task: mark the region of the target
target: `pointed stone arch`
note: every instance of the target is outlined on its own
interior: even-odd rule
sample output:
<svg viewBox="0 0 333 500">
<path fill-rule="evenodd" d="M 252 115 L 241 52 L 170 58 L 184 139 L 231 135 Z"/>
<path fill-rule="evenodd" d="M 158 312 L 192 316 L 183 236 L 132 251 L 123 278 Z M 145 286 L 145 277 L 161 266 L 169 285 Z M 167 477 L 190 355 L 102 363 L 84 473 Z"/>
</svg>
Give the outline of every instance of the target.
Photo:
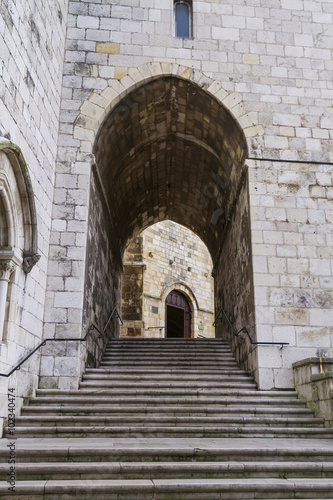
<svg viewBox="0 0 333 500">
<path fill-rule="evenodd" d="M 253 286 L 249 201 L 248 197 L 249 185 L 246 162 L 249 150 L 265 131 L 258 121 L 258 112 L 245 113 L 241 94 L 227 92 L 222 84 L 191 68 L 167 63 L 152 63 L 127 70 L 117 78 L 109 80 L 106 89 L 94 91 L 82 105 L 74 126 L 74 138 L 77 142 L 77 172 L 91 161 L 88 233 L 86 256 L 86 275 L 84 291 L 84 325 L 97 310 L 100 317 L 106 317 L 112 305 L 121 303 L 121 284 L 123 256 L 127 243 L 144 229 L 157 222 L 168 219 L 185 226 L 199 236 L 206 245 L 212 257 L 218 289 L 215 311 L 218 311 L 231 279 L 227 272 L 222 273 L 223 268 L 242 269 L 241 278 L 231 281 L 235 294 L 240 288 L 245 298 L 235 304 L 235 314 L 243 324 L 245 319 L 250 328 L 254 328 L 253 302 L 251 298 Z M 163 122 L 162 116 L 169 109 L 173 119 Z M 184 109 L 172 116 L 174 104 Z M 154 130 L 144 123 L 145 119 L 157 125 Z M 225 266 L 223 261 L 226 255 L 234 265 Z M 187 120 L 188 115 L 197 111 L 200 116 Z M 182 130 L 182 124 L 191 124 Z M 181 113 L 186 115 L 182 123 Z M 104 283 L 103 288 L 95 283 Z M 218 331 L 218 337 L 225 333 Z M 146 93 L 146 101 L 141 97 Z"/>
<path fill-rule="evenodd" d="M 40 257 L 37 252 L 37 221 L 33 190 L 27 166 L 21 151 L 19 147 L 6 139 L 0 137 L 0 337 L 2 341 L 6 316 L 6 310 L 12 299 L 11 292 L 11 286 L 13 282 L 14 271 L 21 265 L 25 273 L 29 273 Z"/>
<path fill-rule="evenodd" d="M 110 79 L 106 88 L 102 91 L 94 91 L 81 107 L 80 113 L 75 122 L 74 133 L 74 138 L 81 141 L 81 150 L 87 153 L 93 153 L 93 145 L 97 134 L 105 118 L 118 103 L 130 92 L 144 84 L 161 77 L 172 76 L 194 83 L 220 102 L 231 114 L 242 129 L 247 141 L 248 149 L 253 147 L 252 140 L 263 135 L 264 129 L 259 123 L 258 112 L 245 113 L 242 96 L 239 92 L 227 92 L 220 81 L 214 80 L 198 70 L 176 64 L 154 62 L 137 67 L 130 68 L 117 78 Z"/>
<path fill-rule="evenodd" d="M 22 262 L 23 270 L 28 274 L 40 258 L 38 251 L 37 226 L 37 217 L 33 190 L 28 168 L 20 148 L 15 144 L 4 138 L 0 138 L 0 154 L 2 157 L 0 164 L 0 191 L 3 209 L 3 217 L 6 221 L 7 229 L 6 235 L 2 235 L 0 255 L 5 253 L 12 252 L 17 262 Z"/>
<path fill-rule="evenodd" d="M 194 311 L 196 311 L 200 309 L 197 298 L 193 292 L 186 283 L 177 280 L 164 287 L 162 291 L 160 296 L 160 300 L 164 303 L 166 299 L 166 298 L 172 290 L 176 290 L 181 292 L 185 295 L 192 306 Z"/>
</svg>

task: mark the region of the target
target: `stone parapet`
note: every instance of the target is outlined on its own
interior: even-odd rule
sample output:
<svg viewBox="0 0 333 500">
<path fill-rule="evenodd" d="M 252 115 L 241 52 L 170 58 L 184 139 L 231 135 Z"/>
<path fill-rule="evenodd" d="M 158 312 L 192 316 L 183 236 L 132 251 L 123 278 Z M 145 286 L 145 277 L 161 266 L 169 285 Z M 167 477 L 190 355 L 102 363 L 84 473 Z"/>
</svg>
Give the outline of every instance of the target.
<svg viewBox="0 0 333 500">
<path fill-rule="evenodd" d="M 296 389 L 300 397 L 306 400 L 308 405 L 315 413 L 316 417 L 324 418 L 326 427 L 333 427 L 333 358 L 313 358 L 315 357 L 293 363 L 293 367 Z"/>
</svg>

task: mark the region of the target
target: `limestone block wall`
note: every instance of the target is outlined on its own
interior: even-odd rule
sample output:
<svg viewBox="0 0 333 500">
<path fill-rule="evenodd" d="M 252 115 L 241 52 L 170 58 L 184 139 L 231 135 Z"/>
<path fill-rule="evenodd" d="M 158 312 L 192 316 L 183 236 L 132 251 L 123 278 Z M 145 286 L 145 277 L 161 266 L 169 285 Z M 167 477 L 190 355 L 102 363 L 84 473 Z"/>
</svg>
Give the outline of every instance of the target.
<svg viewBox="0 0 333 500">
<path fill-rule="evenodd" d="M 327 1 L 297 0 L 280 0 L 269 2 L 238 0 L 193 2 L 193 39 L 183 39 L 174 37 L 172 0 L 127 0 L 104 2 L 70 0 L 69 10 L 55 195 L 55 207 L 53 227 L 56 244 L 69 233 L 82 240 L 87 236 L 88 194 L 93 145 L 100 126 L 110 110 L 129 90 L 163 74 L 175 74 L 190 80 L 222 101 L 242 127 L 249 146 L 249 175 L 251 234 L 253 246 L 255 324 L 258 340 L 283 338 L 291 344 L 281 350 L 275 346 L 258 348 L 258 362 L 261 370 L 256 375 L 261 387 L 292 386 L 291 363 L 299 358 L 315 355 L 320 341 L 330 352 L 332 313 L 323 301 L 302 299 L 310 288 L 312 297 L 328 293 L 332 275 L 332 258 L 320 254 L 319 248 L 324 248 L 332 235 L 330 199 L 330 187 L 319 175 L 332 175 L 332 94 L 330 72 L 332 68 L 332 3 Z M 85 255 L 73 251 L 72 247 L 62 244 L 62 254 L 50 253 L 49 306 L 48 314 L 54 318 L 56 308 L 62 309 L 65 318 L 83 308 Z M 72 265 L 81 270 L 77 281 L 78 292 L 58 288 L 59 279 L 70 278 Z M 296 194 L 285 195 L 289 188 L 283 175 L 289 171 L 301 179 L 289 182 L 300 186 Z M 292 317 L 288 318 L 286 299 L 285 289 L 293 297 Z M 78 320 L 68 326 L 68 331 L 76 335 L 82 330 L 82 323 Z M 325 212 L 325 222 L 314 221 L 316 209 L 311 205 L 316 200 L 321 218 Z M 311 237 L 319 238 L 325 226 L 325 244 L 312 242 Z M 289 238 L 290 233 L 302 238 L 302 244 L 294 243 Z M 55 332 L 62 329 L 67 320 L 56 321 Z M 318 279 L 313 287 L 306 283 L 304 277 Z M 314 232 L 303 230 L 315 226 Z"/>
<path fill-rule="evenodd" d="M 67 0 L 48 0 L 41 2 L 34 0 L 17 1 L 9 0 L 0 2 L 0 136 L 4 137 L 19 147 L 25 160 L 33 189 L 37 215 L 38 251 L 41 257 L 38 263 L 28 275 L 18 268 L 11 276 L 8 299 L 7 321 L 0 349 L 0 371 L 7 372 L 18 360 L 22 355 L 34 347 L 43 336 L 43 324 L 45 309 L 45 295 L 52 213 L 54 172 L 58 140 L 59 118 L 64 48 L 67 23 Z M 17 412 L 24 398 L 32 394 L 38 383 L 39 355 L 37 354 L 18 371 L 8 379 L 0 379 L 0 419 L 6 415 L 7 401 L 7 386 L 15 389 Z M 52 279 L 52 269 L 50 269 L 49 286 L 62 286 Z M 60 239 L 53 235 L 54 244 L 60 245 Z"/>
<path fill-rule="evenodd" d="M 131 241 L 124 254 L 124 270 L 122 284 L 122 302 L 121 311 L 123 323 L 121 330 L 121 336 L 126 337 L 141 337 L 144 331 L 143 312 L 143 283 L 146 266 L 143 259 L 143 236 L 139 235 Z"/>
<path fill-rule="evenodd" d="M 258 341 L 289 342 L 288 346 L 282 349 L 267 346 L 259 347 L 258 352 L 260 369 L 263 376 L 262 383 L 265 387 L 292 385 L 293 381 L 292 362 L 311 357 L 329 357 L 333 347 L 333 334 L 332 259 L 333 255 L 332 236 L 332 166 L 301 163 L 289 163 L 253 162 L 250 169 L 251 183 L 250 199 L 252 219 L 252 230 L 257 336 Z"/>
<path fill-rule="evenodd" d="M 171 221 L 163 221 L 146 229 L 129 244 L 124 256 L 124 270 L 122 296 L 122 316 L 124 323 L 121 330 L 122 337 L 130 337 L 134 336 L 163 338 L 165 334 L 165 301 L 169 291 L 176 290 L 181 291 L 188 299 L 192 313 L 191 336 L 197 338 L 198 334 L 208 337 L 215 337 L 214 318 L 214 284 L 212 276 L 212 261 L 207 248 L 197 235 L 188 229 Z"/>
<path fill-rule="evenodd" d="M 216 328 L 216 336 L 226 339 L 230 343 L 233 352 L 240 366 L 256 375 L 258 366 L 257 355 L 257 345 L 250 342 L 256 342 L 256 333 L 254 299 L 251 233 L 250 211 L 248 190 L 249 184 L 248 172 L 246 171 L 243 177 L 241 186 L 229 221 L 224 231 L 220 254 L 215 262 L 213 271 L 216 291 L 215 300 Z"/>
<path fill-rule="evenodd" d="M 214 284 L 212 276 L 212 261 L 206 246 L 193 232 L 171 221 L 166 221 L 155 224 L 143 232 L 143 260 L 146 265 L 143 283 L 143 304 L 144 336 L 164 337 L 164 331 L 154 327 L 165 326 L 165 300 L 169 292 L 174 289 L 183 292 L 188 299 L 192 313 L 191 337 L 195 337 L 199 334 L 208 337 L 215 337 L 215 330 L 213 326 L 214 318 Z"/>
</svg>

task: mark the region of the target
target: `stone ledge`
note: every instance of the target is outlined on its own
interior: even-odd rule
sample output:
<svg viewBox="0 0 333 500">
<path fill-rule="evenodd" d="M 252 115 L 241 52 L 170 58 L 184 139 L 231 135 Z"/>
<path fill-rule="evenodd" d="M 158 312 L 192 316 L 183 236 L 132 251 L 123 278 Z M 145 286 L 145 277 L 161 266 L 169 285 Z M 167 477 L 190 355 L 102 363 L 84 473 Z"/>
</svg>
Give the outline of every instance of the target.
<svg viewBox="0 0 333 500">
<path fill-rule="evenodd" d="M 333 371 L 331 372 L 325 372 L 321 374 L 317 375 L 312 375 L 311 377 L 311 381 L 320 381 L 329 379 L 333 379 Z M 333 397 L 333 392 L 331 395 L 332 399 Z"/>
<path fill-rule="evenodd" d="M 320 363 L 320 359 L 322 360 L 322 364 L 332 364 L 333 366 L 333 358 L 328 358 L 310 357 L 312 358 L 307 358 L 303 360 L 298 361 L 292 364 L 293 369 L 297 368 L 311 364 L 318 364 Z"/>
<path fill-rule="evenodd" d="M 307 402 L 307 406 L 314 411 L 316 417 L 324 418 L 326 427 L 333 427 L 333 373 L 332 368 L 333 362 L 333 358 L 321 358 L 309 358 L 293 363 L 294 376 L 295 380 L 295 386 L 300 398 Z"/>
</svg>

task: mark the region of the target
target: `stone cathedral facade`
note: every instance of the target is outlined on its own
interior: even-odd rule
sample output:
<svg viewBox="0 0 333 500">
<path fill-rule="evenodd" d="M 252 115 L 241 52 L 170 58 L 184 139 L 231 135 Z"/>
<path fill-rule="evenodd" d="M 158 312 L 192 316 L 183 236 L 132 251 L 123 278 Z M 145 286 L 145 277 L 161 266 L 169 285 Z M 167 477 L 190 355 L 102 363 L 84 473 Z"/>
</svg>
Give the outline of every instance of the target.
<svg viewBox="0 0 333 500">
<path fill-rule="evenodd" d="M 155 223 L 168 220 L 181 224 L 199 236 L 209 251 L 213 265 L 216 336 L 228 338 L 240 365 L 253 373 L 260 389 L 293 387 L 293 363 L 310 358 L 323 359 L 333 355 L 333 167 L 332 48 L 333 2 L 322 0 L 0 0 L 0 372 L 7 375 L 18 361 L 46 339 L 51 339 L 8 377 L 0 376 L 0 418 L 4 418 L 8 384 L 15 389 L 19 404 L 39 387 L 76 388 L 85 366 L 97 366 L 109 336 L 121 334 L 117 314 L 108 321 L 111 310 L 121 310 L 124 253 L 130 241 Z M 103 337 L 89 327 L 105 328 Z"/>
</svg>

